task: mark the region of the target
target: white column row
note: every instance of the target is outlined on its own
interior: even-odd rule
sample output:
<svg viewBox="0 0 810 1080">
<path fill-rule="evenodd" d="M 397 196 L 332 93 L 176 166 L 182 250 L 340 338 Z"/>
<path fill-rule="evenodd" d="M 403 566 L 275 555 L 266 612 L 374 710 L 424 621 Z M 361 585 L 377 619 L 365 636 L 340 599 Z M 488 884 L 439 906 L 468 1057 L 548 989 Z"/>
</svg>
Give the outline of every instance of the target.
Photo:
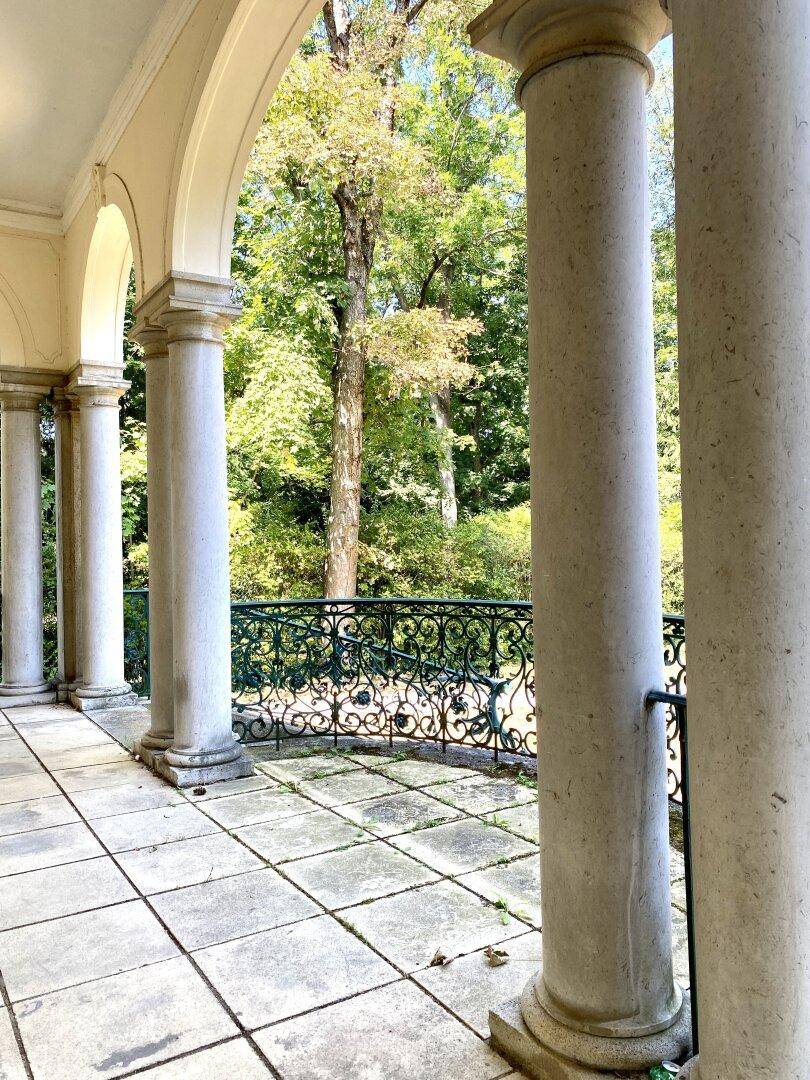
<svg viewBox="0 0 810 1080">
<path fill-rule="evenodd" d="M 800 1080 L 810 1069 L 810 864 L 805 851 L 810 809 L 810 558 L 810 78 L 810 2 L 795 0 L 765 6 L 756 0 L 615 0 L 609 5 L 583 0 L 498 0 L 470 28 L 475 45 L 518 66 L 527 137 L 535 616 L 538 669 L 543 965 L 520 999 L 491 1014 L 494 1043 L 535 1080 L 581 1080 L 613 1070 L 639 1072 L 664 1059 L 684 1060 L 690 1050 L 689 1005 L 671 979 L 664 718 L 643 706 L 648 690 L 662 687 L 649 226 L 644 97 L 652 70 L 647 55 L 674 19 L 678 261 L 685 569 L 700 1055 L 682 1070 L 694 1080 Z"/>
<path fill-rule="evenodd" d="M 147 370 L 147 436 L 149 523 L 152 721 L 136 752 L 173 783 L 184 786 L 251 775 L 252 763 L 232 734 L 229 541 L 222 332 L 236 311 L 228 302 L 230 284 L 171 277 L 139 306 L 135 334 L 144 345 Z M 198 293 L 216 292 L 203 304 Z"/>
</svg>

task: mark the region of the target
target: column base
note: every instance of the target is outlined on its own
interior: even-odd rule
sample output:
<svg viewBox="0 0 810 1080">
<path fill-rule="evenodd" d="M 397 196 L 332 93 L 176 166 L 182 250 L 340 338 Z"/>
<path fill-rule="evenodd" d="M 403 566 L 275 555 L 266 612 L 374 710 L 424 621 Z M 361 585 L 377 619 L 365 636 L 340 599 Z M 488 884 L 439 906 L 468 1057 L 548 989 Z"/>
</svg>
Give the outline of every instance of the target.
<svg viewBox="0 0 810 1080">
<path fill-rule="evenodd" d="M 17 686 L 10 684 L 0 684 L 0 709 L 5 709 L 24 706 L 55 703 L 58 697 L 56 689 L 47 683 L 31 686 Z"/>
<path fill-rule="evenodd" d="M 687 1062 L 681 1069 L 677 1075 L 676 1080 L 700 1080 L 699 1075 L 699 1057 L 694 1057 Z"/>
<path fill-rule="evenodd" d="M 118 686 L 98 687 L 81 685 L 70 691 L 68 695 L 68 700 L 78 711 L 87 712 L 119 708 L 136 705 L 139 699 L 127 683 Z"/>
<path fill-rule="evenodd" d="M 489 1020 L 493 1047 L 512 1064 L 532 1080 L 591 1080 L 614 1071 L 645 1077 L 651 1067 L 665 1060 L 676 1060 L 685 1056 L 691 1048 L 690 1006 L 688 993 L 684 994 L 683 1004 L 672 1025 L 663 1031 L 654 1034 L 631 1038 L 613 1038 L 591 1035 L 568 1028 L 545 1012 L 536 1000 L 533 979 L 519 1000 L 510 1001 L 490 1012 Z M 531 1021 L 531 1030 L 523 1016 L 528 1014 Z"/>
<path fill-rule="evenodd" d="M 179 765 L 175 763 L 176 759 L 170 761 L 165 753 L 149 752 L 151 760 L 149 763 L 153 770 L 177 787 L 203 786 L 223 781 L 243 778 L 254 775 L 255 771 L 253 760 L 242 750 L 238 756 L 229 761 L 206 765 Z"/>
</svg>

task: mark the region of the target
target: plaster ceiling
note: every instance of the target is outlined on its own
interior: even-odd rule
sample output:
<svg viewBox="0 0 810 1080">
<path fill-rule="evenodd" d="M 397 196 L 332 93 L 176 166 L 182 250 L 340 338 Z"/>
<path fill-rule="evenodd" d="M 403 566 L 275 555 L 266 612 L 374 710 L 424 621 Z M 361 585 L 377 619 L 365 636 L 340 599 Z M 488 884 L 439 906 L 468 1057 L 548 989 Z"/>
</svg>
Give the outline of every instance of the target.
<svg viewBox="0 0 810 1080">
<path fill-rule="evenodd" d="M 113 98 L 165 0 L 0 0 L 0 177 L 0 204 L 20 203 L 59 214 L 71 182 L 89 151 Z"/>
</svg>

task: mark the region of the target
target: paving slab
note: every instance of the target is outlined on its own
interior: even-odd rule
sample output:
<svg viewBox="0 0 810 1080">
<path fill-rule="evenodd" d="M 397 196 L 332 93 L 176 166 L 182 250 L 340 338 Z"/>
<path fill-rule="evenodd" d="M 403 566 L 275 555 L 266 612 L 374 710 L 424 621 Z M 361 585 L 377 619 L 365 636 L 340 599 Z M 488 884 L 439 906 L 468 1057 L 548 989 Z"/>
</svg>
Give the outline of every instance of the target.
<svg viewBox="0 0 810 1080">
<path fill-rule="evenodd" d="M 23 776 L 42 774 L 43 770 L 29 750 L 6 755 L 5 760 L 0 760 L 0 781 L 5 783 L 7 779 Z"/>
<path fill-rule="evenodd" d="M 220 833 L 165 844 L 149 849 L 119 853 L 115 857 L 118 864 L 145 895 L 187 886 L 246 872 L 263 867 L 263 862 L 231 836 Z"/>
<path fill-rule="evenodd" d="M 299 921 L 320 914 L 321 909 L 273 870 L 267 868 L 153 896 L 151 900 L 159 915 L 186 949 L 193 950 Z"/>
<path fill-rule="evenodd" d="M 53 772 L 55 778 L 68 793 L 121 785 L 130 785 L 152 775 L 144 766 L 139 765 L 131 760 L 75 768 Z"/>
<path fill-rule="evenodd" d="M 7 1008 L 0 1008 L 0 1080 L 28 1080 L 28 1074 L 24 1066 Z"/>
<path fill-rule="evenodd" d="M 383 765 L 376 770 L 386 776 L 410 787 L 422 788 L 432 784 L 444 783 L 476 775 L 474 771 L 466 768 L 448 765 L 440 762 L 429 762 L 415 759 L 400 761 L 394 761 Z"/>
<path fill-rule="evenodd" d="M 483 815 L 484 819 L 525 839 L 539 845 L 540 829 L 538 804 L 531 802 L 519 806 L 502 809 Z"/>
<path fill-rule="evenodd" d="M 127 1073 L 238 1034 L 238 1030 L 186 957 L 180 957 L 29 1000 L 14 1007 L 36 1080 L 78 1080 L 85 1077 L 101 1080 Z"/>
<path fill-rule="evenodd" d="M 485 824 L 473 818 L 466 818 L 430 828 L 393 837 L 391 843 L 445 874 L 456 875 L 482 868 L 507 859 L 536 852 L 535 846 L 495 826 Z"/>
<path fill-rule="evenodd" d="M 160 961 L 178 955 L 179 951 L 142 899 L 3 932 L 0 936 L 0 965 L 11 1000 L 15 1002 Z"/>
<path fill-rule="evenodd" d="M 414 974 L 414 978 L 458 1017 L 473 1027 L 484 1039 L 489 1036 L 489 1009 L 495 1005 L 518 997 L 527 983 L 539 971 L 542 952 L 542 935 L 535 931 L 502 943 L 499 948 L 507 953 L 506 963 L 496 966 L 491 965 L 483 950 L 458 958 L 446 965 L 427 968 Z"/>
<path fill-rule="evenodd" d="M 0 931 L 80 912 L 135 898 L 135 892 L 111 858 L 104 856 L 83 861 L 37 870 L 0 879 Z"/>
<path fill-rule="evenodd" d="M 168 1062 L 138 1074 L 146 1080 L 264 1080 L 272 1075 L 246 1040 L 241 1038 Z"/>
<path fill-rule="evenodd" d="M 396 972 L 370 949 L 328 915 L 208 948 L 194 953 L 196 961 L 243 1024 L 250 1030 L 335 1001 L 385 983 L 397 977 Z"/>
<path fill-rule="evenodd" d="M 392 795 L 386 795 L 356 803 L 336 807 L 335 812 L 379 836 L 386 837 L 460 818 L 462 812 L 418 791 L 405 791 Z"/>
<path fill-rule="evenodd" d="M 339 917 L 359 932 L 375 949 L 406 971 L 412 972 L 429 965 L 438 951 L 451 958 L 498 943 L 526 932 L 528 928 L 514 918 L 505 926 L 496 908 L 452 882 L 443 881 L 400 894 L 343 910 Z"/>
<path fill-rule="evenodd" d="M 91 826 L 104 845 L 112 852 L 142 849 L 171 842 L 219 832 L 218 826 L 191 804 L 184 802 L 178 805 L 166 806 L 123 814 L 118 816 L 93 819 Z"/>
<path fill-rule="evenodd" d="M 109 763 L 120 761 L 131 761 L 131 757 L 128 751 L 111 740 L 109 742 L 71 748 L 51 753 L 44 753 L 40 755 L 43 763 L 48 769 L 55 772 L 63 770 Z"/>
<path fill-rule="evenodd" d="M 94 746 L 110 745 L 117 746 L 113 739 L 91 722 L 79 720 L 77 721 L 61 721 L 51 724 L 40 724 L 22 725 L 18 729 L 28 745 L 40 756 L 56 755 L 65 751 Z"/>
<path fill-rule="evenodd" d="M 82 816 L 87 820 L 124 815 L 134 812 L 181 804 L 185 802 L 184 795 L 177 789 L 155 777 L 145 776 L 137 783 L 121 785 L 110 788 L 100 788 L 72 793 L 71 798 Z"/>
<path fill-rule="evenodd" d="M 75 823 L 60 826 L 0 837 L 0 877 L 90 858 L 104 854 L 103 849 L 84 823 Z"/>
<path fill-rule="evenodd" d="M 5 805 L 34 798 L 60 794 L 59 788 L 47 773 L 41 771 L 33 774 L 20 775 L 9 778 L 3 778 L 0 784 L 0 805 Z"/>
<path fill-rule="evenodd" d="M 402 793 L 407 789 L 388 778 L 366 770 L 358 771 L 320 779 L 299 782 L 298 789 L 301 793 L 323 806 L 334 807 L 383 795 Z"/>
<path fill-rule="evenodd" d="M 247 777 L 205 785 L 201 794 L 197 794 L 198 788 L 189 788 L 184 790 L 184 794 L 191 802 L 201 802 L 225 796 L 264 789 L 277 787 L 276 783 L 268 777 L 260 775 Z"/>
<path fill-rule="evenodd" d="M 235 835 L 270 863 L 276 864 L 321 853 L 350 845 L 370 842 L 374 837 L 328 810 L 315 810 L 304 818 L 300 816 L 259 824 L 236 830 Z"/>
<path fill-rule="evenodd" d="M 427 788 L 427 792 L 469 813 L 480 815 L 515 805 L 536 802 L 537 792 L 506 777 L 495 777 L 477 774 L 451 783 Z"/>
<path fill-rule="evenodd" d="M 66 824 L 79 821 L 79 816 L 64 797 L 55 795 L 47 797 L 21 801 L 0 806 L 0 835 L 6 835 Z"/>
<path fill-rule="evenodd" d="M 673 960 L 673 971 L 675 979 L 682 987 L 686 988 L 690 986 L 690 979 L 688 949 L 688 937 L 686 914 L 673 907 L 672 912 Z"/>
<path fill-rule="evenodd" d="M 75 719 L 78 714 L 69 705 L 53 704 L 18 706 L 8 710 L 7 717 L 15 725 L 27 723 L 44 722 L 53 722 L 61 718 L 66 720 Z"/>
<path fill-rule="evenodd" d="M 285 864 L 284 871 L 287 876 L 327 908 L 332 910 L 385 896 L 437 880 L 438 875 L 406 855 L 393 850 L 380 841 L 371 844 L 314 856 Z"/>
<path fill-rule="evenodd" d="M 542 924 L 540 901 L 540 858 L 538 853 L 525 858 L 518 859 L 506 865 L 496 866 L 460 877 L 458 881 L 491 901 L 506 903 L 509 912 L 534 926 L 539 928 Z"/>
<path fill-rule="evenodd" d="M 360 764 L 347 756 L 327 754 L 314 754 L 263 762 L 257 767 L 268 776 L 287 781 L 301 781 L 349 772 L 360 768 Z"/>
<path fill-rule="evenodd" d="M 420 1080 L 492 1080 L 508 1071 L 509 1065 L 487 1045 L 412 984 L 402 981 L 256 1033 L 257 1043 L 286 1080 Z"/>
<path fill-rule="evenodd" d="M 301 796 L 279 788 L 271 788 L 214 799 L 201 804 L 205 814 L 226 829 L 231 830 L 265 821 L 281 820 L 314 811 L 316 807 Z"/>
</svg>

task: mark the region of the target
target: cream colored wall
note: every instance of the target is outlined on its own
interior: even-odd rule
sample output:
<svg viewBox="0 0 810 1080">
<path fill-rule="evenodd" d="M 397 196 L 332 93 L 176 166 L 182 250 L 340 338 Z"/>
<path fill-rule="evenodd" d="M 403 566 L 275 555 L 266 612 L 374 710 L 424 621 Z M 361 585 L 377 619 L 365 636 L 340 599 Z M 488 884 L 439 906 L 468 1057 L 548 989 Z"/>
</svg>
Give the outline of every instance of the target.
<svg viewBox="0 0 810 1080">
<path fill-rule="evenodd" d="M 62 255 L 64 244 L 61 237 L 41 235 L 8 228 L 0 227 L 0 366 L 40 368 L 61 370 L 64 364 L 62 305 Z"/>
</svg>

